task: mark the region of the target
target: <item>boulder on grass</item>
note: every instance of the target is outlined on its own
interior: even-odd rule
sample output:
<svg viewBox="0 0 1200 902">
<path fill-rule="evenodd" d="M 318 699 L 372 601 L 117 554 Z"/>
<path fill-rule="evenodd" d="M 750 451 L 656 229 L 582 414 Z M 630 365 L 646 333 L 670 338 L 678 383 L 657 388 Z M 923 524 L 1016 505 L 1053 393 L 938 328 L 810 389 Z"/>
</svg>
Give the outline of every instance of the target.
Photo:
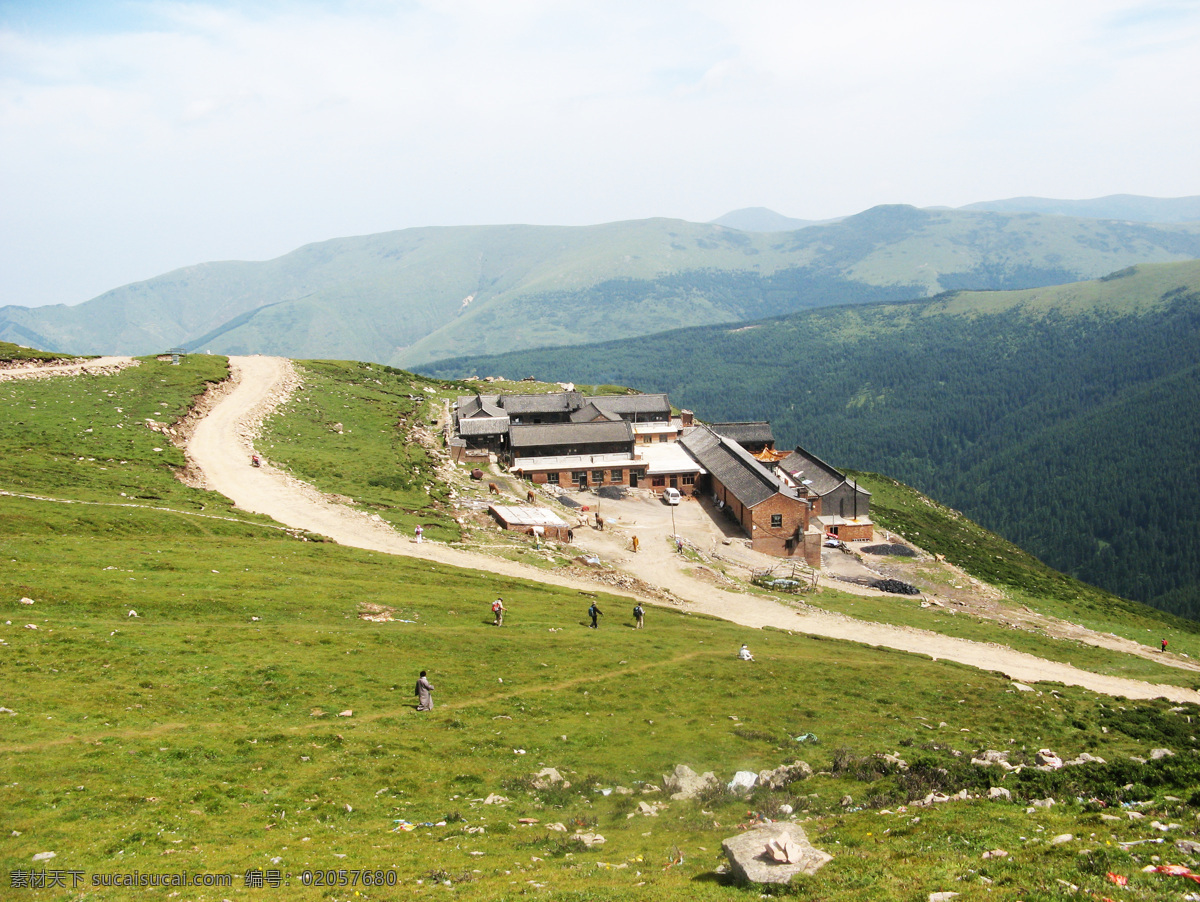
<svg viewBox="0 0 1200 902">
<path fill-rule="evenodd" d="M 832 859 L 830 855 L 812 846 L 802 828 L 794 823 L 772 823 L 760 826 L 723 841 L 722 848 L 730 862 L 730 872 L 740 881 L 750 883 L 787 883 L 797 874 L 811 875 Z"/>
<path fill-rule="evenodd" d="M 671 793 L 672 800 L 683 800 L 696 798 L 703 792 L 711 788 L 720 787 L 721 783 L 713 772 L 706 772 L 701 775 L 696 774 L 689 766 L 680 764 L 676 766 L 673 773 L 664 777 L 664 788 Z"/>
</svg>

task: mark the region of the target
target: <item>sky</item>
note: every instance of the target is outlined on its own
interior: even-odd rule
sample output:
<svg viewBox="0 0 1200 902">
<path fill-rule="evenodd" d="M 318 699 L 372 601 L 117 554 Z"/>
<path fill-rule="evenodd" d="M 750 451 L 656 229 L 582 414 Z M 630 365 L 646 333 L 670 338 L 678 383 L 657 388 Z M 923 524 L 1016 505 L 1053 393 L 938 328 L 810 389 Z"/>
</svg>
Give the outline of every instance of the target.
<svg viewBox="0 0 1200 902">
<path fill-rule="evenodd" d="M 955 206 L 1022 195 L 1080 199 L 1123 193 L 1165 197 L 1200 195 L 1200 0 L 974 0 L 821 0 L 397 0 L 194 2 L 0 0 L 0 305 L 76 304 L 122 285 L 206 260 L 267 260 L 317 240 L 415 227 L 511 223 L 575 225 L 657 217 L 707 222 L 735 209 L 760 205 L 800 219 L 831 219 L 885 203 Z"/>
</svg>

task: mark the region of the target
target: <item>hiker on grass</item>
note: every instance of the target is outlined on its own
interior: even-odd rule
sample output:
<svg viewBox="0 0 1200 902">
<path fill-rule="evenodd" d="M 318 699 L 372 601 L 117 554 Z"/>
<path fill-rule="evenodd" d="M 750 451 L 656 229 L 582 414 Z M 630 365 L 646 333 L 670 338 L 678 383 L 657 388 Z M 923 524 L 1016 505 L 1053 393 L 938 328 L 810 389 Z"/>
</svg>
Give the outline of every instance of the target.
<svg viewBox="0 0 1200 902">
<path fill-rule="evenodd" d="M 423 533 L 424 531 L 422 525 L 418 524 L 415 528 L 415 540 L 418 544 L 422 543 L 423 539 Z"/>
<path fill-rule="evenodd" d="M 427 680 L 426 671 L 421 671 L 420 676 L 415 687 L 415 694 L 418 699 L 417 711 L 427 711 L 431 710 L 433 706 L 432 695 L 434 688 L 431 683 Z"/>
<path fill-rule="evenodd" d="M 740 660 L 749 661 L 754 661 L 754 658 L 747 645 L 743 644 L 740 649 L 737 656 Z"/>
<path fill-rule="evenodd" d="M 492 611 L 495 617 L 494 622 L 495 626 L 503 626 L 503 616 L 506 609 L 501 598 L 498 597 L 492 604 Z"/>
<path fill-rule="evenodd" d="M 588 614 L 591 619 L 591 623 L 590 628 L 594 629 L 598 629 L 597 617 L 603 613 L 593 601 L 588 610 Z"/>
<path fill-rule="evenodd" d="M 642 629 L 644 621 L 644 610 L 639 601 L 633 609 L 633 613 L 635 620 L 635 629 Z"/>
<path fill-rule="evenodd" d="M 1164 637 L 1161 641 L 1161 652 L 1165 653 L 1167 649 L 1168 644 L 1168 640 Z"/>
</svg>

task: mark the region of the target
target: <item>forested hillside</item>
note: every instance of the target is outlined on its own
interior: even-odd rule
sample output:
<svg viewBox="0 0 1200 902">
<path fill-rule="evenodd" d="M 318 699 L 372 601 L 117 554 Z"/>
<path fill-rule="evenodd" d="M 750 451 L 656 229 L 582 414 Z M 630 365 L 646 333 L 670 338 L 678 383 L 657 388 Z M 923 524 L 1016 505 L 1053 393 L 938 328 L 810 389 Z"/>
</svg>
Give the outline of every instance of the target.
<svg viewBox="0 0 1200 902">
<path fill-rule="evenodd" d="M 1200 616 L 1200 376 L 1200 263 L 1137 267 L 1096 282 L 1036 291 L 956 294 L 925 301 L 823 309 L 739 326 L 684 330 L 640 340 L 447 362 L 423 368 L 433 375 L 501 375 L 594 383 L 619 383 L 670 394 L 674 405 L 696 409 L 712 420 L 770 419 L 781 447 L 797 443 L 842 466 L 885 472 L 957 508 L 1062 570 L 1104 588 L 1185 616 Z"/>
<path fill-rule="evenodd" d="M 78 306 L 0 307 L 0 339 L 67 353 L 157 353 L 174 346 L 217 353 L 269 353 L 299 358 L 349 358 L 409 367 L 440 358 L 640 336 L 670 328 L 727 323 L 825 306 L 924 297 L 953 289 L 1012 289 L 1060 284 L 1095 277 L 1136 263 L 1200 258 L 1200 224 L 1149 224 L 1021 213 L 933 210 L 893 204 L 794 231 L 761 233 L 663 218 L 574 228 L 526 225 L 411 229 L 321 242 L 269 261 L 204 263 L 114 290 Z"/>
</svg>

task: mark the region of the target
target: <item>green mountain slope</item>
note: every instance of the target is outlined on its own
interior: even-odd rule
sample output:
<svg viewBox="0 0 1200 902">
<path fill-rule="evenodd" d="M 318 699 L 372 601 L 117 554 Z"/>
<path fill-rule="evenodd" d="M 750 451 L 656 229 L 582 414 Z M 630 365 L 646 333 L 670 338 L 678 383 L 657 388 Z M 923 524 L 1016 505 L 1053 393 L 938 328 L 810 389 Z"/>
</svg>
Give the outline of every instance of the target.
<svg viewBox="0 0 1200 902">
<path fill-rule="evenodd" d="M 1129 876 L 1122 900 L 1148 902 L 1181 895 L 1178 875 L 1144 873 L 1146 841 L 1163 838 L 1151 821 L 1193 824 L 1200 810 L 1200 705 L 1114 699 L 1054 683 L 1019 692 L 1005 675 L 851 642 L 739 626 L 663 605 L 650 608 L 645 631 L 630 628 L 629 601 L 317 541 L 174 478 L 185 458 L 145 422 L 180 417 L 203 389 L 227 375 L 224 358 L 191 354 L 177 366 L 150 359 L 110 377 L 0 382 L 0 684 L 0 774 L 7 831 L 0 858 L 14 892 L 58 881 L 96 902 L 146 899 L 144 881 L 191 880 L 164 898 L 425 899 L 739 902 L 751 894 L 722 871 L 721 842 L 757 820 L 796 821 L 832 862 L 771 895 L 844 902 L 922 898 L 952 886 L 996 902 L 1064 898 L 1062 882 L 1098 897 L 1113 893 L 1109 872 Z M 303 389 L 267 423 L 272 458 L 398 524 L 439 515 L 438 542 L 459 535 L 450 494 L 409 429 L 429 417 L 431 400 L 462 391 L 377 365 L 308 360 Z M 1124 636 L 1167 636 L 1179 653 L 1200 657 L 1200 627 L 1081 588 L 889 479 L 868 474 L 882 521 L 1007 586 L 1046 594 Z M 1121 673 L 1196 685 L 1196 674 L 1141 657 L 1090 650 L 980 619 L 981 639 L 1048 646 L 1084 666 L 1101 661 Z M 721 779 L 695 799 L 672 799 L 661 778 L 681 763 Z M 743 796 L 722 786 L 738 770 L 774 770 L 802 758 L 809 764 Z M 1040 749 L 1095 758 L 1048 773 L 1034 766 Z M 424 668 L 436 688 L 433 711 L 415 712 L 412 684 Z M 489 626 L 488 602 L 501 592 L 510 610 L 503 629 Z M 1153 844 L 1170 862 L 1200 868 L 1196 853 Z M 1014 770 L 971 763 L 986 749 L 1003 750 Z M 599 630 L 586 629 L 583 611 L 593 597 L 607 614 Z M 550 786 L 532 779 L 546 765 L 564 778 Z M 1127 805 L 1144 818 L 1101 819 Z M 753 664 L 732 654 L 745 641 L 756 652 Z M 928 806 L 930 792 L 967 797 Z"/>
<path fill-rule="evenodd" d="M 434 375 L 490 374 L 630 385 L 671 394 L 673 403 L 723 419 L 771 419 L 780 446 L 798 443 L 841 465 L 890 473 L 995 529 L 1056 567 L 1107 589 L 1192 617 L 1200 617 L 1200 556 L 1193 538 L 1200 523 L 1200 264 L 1142 265 L 1096 282 L 1017 292 L 959 293 L 924 301 L 823 309 L 741 326 L 685 330 L 641 340 L 437 363 L 424 369 Z"/>
<path fill-rule="evenodd" d="M 929 296 L 948 289 L 1025 288 L 1090 278 L 1136 263 L 1200 258 L 1200 224 L 1163 225 L 890 206 L 792 232 L 761 233 L 662 219 L 582 227 L 493 226 L 410 230 L 317 243 L 272 261 L 207 263 L 120 288 L 77 307 L 0 308 L 0 339 L 73 353 L 154 353 L 175 345 L 221 353 L 267 352 L 296 357 L 356 358 L 406 366 L 454 355 L 477 354 L 635 336 L 682 326 L 725 323 L 823 306 Z"/>
</svg>

